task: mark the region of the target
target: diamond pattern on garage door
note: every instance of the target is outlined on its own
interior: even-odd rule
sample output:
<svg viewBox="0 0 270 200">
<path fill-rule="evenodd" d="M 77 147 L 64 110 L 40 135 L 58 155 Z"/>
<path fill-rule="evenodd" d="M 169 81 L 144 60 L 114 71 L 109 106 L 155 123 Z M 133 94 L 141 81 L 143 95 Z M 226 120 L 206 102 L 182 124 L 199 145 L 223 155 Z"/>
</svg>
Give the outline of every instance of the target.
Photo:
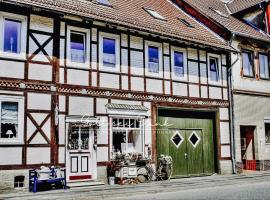
<svg viewBox="0 0 270 200">
<path fill-rule="evenodd" d="M 183 143 L 184 139 L 182 135 L 181 135 L 179 131 L 175 131 L 175 133 L 171 138 L 172 143 L 177 147 L 175 148 L 179 148 L 182 143 Z"/>
</svg>

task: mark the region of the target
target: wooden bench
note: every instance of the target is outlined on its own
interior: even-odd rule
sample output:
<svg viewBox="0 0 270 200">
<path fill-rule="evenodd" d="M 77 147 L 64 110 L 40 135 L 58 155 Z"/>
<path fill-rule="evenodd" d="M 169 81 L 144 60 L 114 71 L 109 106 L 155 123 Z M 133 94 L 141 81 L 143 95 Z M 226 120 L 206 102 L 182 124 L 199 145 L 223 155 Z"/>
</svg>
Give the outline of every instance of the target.
<svg viewBox="0 0 270 200">
<path fill-rule="evenodd" d="M 38 173 L 36 169 L 32 169 L 30 170 L 29 171 L 29 192 L 33 192 L 36 193 L 38 189 L 38 187 L 43 185 L 48 184 L 53 185 L 51 184 L 61 183 L 63 187 L 63 189 L 65 189 L 67 188 L 66 183 L 66 171 L 65 169 L 61 169 L 64 175 L 63 177 L 56 177 L 56 174 L 54 169 L 51 169 L 51 175 L 49 179 L 43 180 L 39 180 L 38 177 Z"/>
</svg>

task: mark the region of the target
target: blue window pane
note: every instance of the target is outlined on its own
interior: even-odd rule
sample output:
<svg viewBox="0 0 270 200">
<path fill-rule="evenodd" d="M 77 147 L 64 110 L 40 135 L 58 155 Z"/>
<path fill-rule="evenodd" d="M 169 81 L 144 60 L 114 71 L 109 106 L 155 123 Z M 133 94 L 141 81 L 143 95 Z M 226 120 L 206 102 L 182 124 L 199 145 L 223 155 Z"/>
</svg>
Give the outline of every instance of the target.
<svg viewBox="0 0 270 200">
<path fill-rule="evenodd" d="M 149 61 L 148 59 L 149 63 L 149 72 L 155 73 L 159 73 L 159 51 L 158 47 L 155 47 L 149 46 L 148 51 Z"/>
<path fill-rule="evenodd" d="M 184 66 L 183 53 L 181 52 L 174 52 L 174 72 L 176 76 L 183 77 L 184 75 Z"/>
<path fill-rule="evenodd" d="M 243 71 L 244 75 L 249 76 L 254 76 L 253 65 L 253 58 L 251 53 L 247 52 L 243 52 L 242 57 L 243 55 Z"/>
<path fill-rule="evenodd" d="M 97 0 L 97 2 L 104 5 L 111 6 L 110 2 L 107 0 Z"/>
<path fill-rule="evenodd" d="M 219 79 L 218 68 L 217 64 L 218 62 L 216 58 L 210 58 L 210 80 L 212 81 L 216 81 L 216 83 Z"/>
<path fill-rule="evenodd" d="M 71 33 L 70 45 L 71 51 L 71 62 L 80 63 L 85 63 L 85 34 L 75 33 Z"/>
<path fill-rule="evenodd" d="M 116 65 L 116 43 L 115 39 L 103 38 L 103 65 L 107 67 L 115 67 Z"/>
<path fill-rule="evenodd" d="M 4 52 L 16 53 L 20 53 L 20 36 L 21 26 L 21 22 L 7 19 L 5 19 L 4 24 Z"/>
</svg>

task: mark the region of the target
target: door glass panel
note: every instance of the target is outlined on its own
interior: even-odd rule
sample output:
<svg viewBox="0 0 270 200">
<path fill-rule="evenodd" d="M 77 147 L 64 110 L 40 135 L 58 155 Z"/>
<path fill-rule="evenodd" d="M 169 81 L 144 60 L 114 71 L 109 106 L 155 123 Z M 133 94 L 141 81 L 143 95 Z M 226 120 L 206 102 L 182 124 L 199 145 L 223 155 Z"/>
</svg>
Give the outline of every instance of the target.
<svg viewBox="0 0 270 200">
<path fill-rule="evenodd" d="M 79 127 L 73 127 L 72 126 L 71 131 L 69 135 L 69 149 L 72 150 L 78 150 L 79 148 Z"/>
<path fill-rule="evenodd" d="M 88 150 L 89 148 L 89 127 L 82 127 L 81 130 L 81 149 L 84 150 Z"/>
<path fill-rule="evenodd" d="M 180 133 L 181 132 L 177 131 L 175 133 L 171 138 L 172 143 L 178 148 L 180 147 L 180 146 L 184 140 L 184 139 Z"/>
<path fill-rule="evenodd" d="M 194 148 L 199 144 L 200 140 L 200 138 L 195 131 L 193 132 L 192 133 L 189 139 L 190 143 L 192 144 Z"/>
</svg>

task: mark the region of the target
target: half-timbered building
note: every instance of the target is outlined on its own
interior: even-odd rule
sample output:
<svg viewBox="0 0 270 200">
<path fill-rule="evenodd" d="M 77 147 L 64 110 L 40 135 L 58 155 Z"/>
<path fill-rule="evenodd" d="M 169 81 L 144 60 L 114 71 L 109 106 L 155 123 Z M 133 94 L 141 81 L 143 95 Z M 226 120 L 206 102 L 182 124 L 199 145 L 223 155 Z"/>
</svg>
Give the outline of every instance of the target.
<svg viewBox="0 0 270 200">
<path fill-rule="evenodd" d="M 270 20 L 269 4 L 267 1 L 259 0 L 252 1 L 228 0 L 209 0 L 205 1 L 193 0 L 179 0 L 174 2 L 184 10 L 193 16 L 230 43 L 231 46 L 239 52 L 237 53 L 231 53 L 229 76 L 229 82 L 232 88 L 231 95 L 232 140 L 233 148 L 233 158 L 235 171 L 244 169 L 249 170 L 269 170 L 270 149 L 269 142 L 270 127 L 269 92 L 269 50 L 270 46 L 269 29 Z M 222 26 L 223 29 L 217 28 Z"/>
<path fill-rule="evenodd" d="M 24 185 L 27 185 L 28 169 L 43 166 L 61 166 L 66 168 L 68 182 L 106 180 L 106 167 L 113 158 L 116 152 L 140 152 L 145 157 L 152 157 L 154 164 L 161 153 L 172 155 L 174 162 L 174 177 L 212 174 L 217 173 L 231 173 L 232 167 L 231 159 L 229 101 L 227 74 L 230 48 L 227 42 L 201 23 L 188 15 L 168 0 L 125 1 L 111 0 L 15 0 L 2 0 L 0 4 L 0 117 L 1 124 L 0 147 L 0 188 L 12 188 L 17 177 L 25 176 Z"/>
</svg>

